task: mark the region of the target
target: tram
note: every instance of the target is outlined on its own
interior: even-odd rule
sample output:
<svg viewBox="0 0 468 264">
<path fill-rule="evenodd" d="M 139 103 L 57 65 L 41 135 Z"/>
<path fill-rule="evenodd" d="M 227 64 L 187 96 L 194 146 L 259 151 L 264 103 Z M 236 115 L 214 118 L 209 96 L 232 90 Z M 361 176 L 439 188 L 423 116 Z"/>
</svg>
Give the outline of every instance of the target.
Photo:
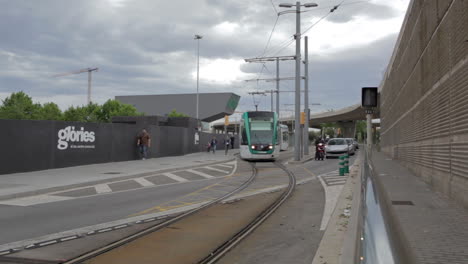
<svg viewBox="0 0 468 264">
<path fill-rule="evenodd" d="M 288 150 L 289 144 L 289 131 L 288 126 L 283 124 L 279 124 L 279 130 L 278 141 L 280 149 L 280 151 L 284 151 Z"/>
<path fill-rule="evenodd" d="M 274 160 L 279 157 L 279 153 L 280 149 L 278 144 L 278 120 L 276 112 L 260 111 L 244 112 L 240 124 L 240 155 L 242 159 L 251 160 Z"/>
</svg>

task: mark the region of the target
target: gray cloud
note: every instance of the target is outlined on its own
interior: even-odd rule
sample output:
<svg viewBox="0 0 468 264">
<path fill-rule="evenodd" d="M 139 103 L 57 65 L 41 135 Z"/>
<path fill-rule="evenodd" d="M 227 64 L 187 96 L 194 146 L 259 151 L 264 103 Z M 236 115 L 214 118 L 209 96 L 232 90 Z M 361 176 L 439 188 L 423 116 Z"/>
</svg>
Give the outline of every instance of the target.
<svg viewBox="0 0 468 264">
<path fill-rule="evenodd" d="M 42 100 L 59 98 L 62 109 L 71 104 L 84 104 L 88 77 L 84 74 L 52 78 L 53 74 L 89 67 L 99 67 L 100 71 L 93 74 L 93 96 L 99 103 L 117 95 L 132 94 L 182 93 L 195 92 L 196 83 L 191 74 L 196 70 L 196 42 L 193 38 L 194 33 L 205 36 L 200 42 L 200 52 L 202 59 L 240 59 L 258 56 L 262 53 L 276 18 L 275 12 L 269 0 L 256 1 L 240 0 L 221 0 L 175 1 L 133 0 L 123 1 L 121 7 L 112 7 L 107 0 L 90 0 L 76 1 L 46 0 L 38 1 L 17 0 L 13 1 L 1 1 L 0 20 L 0 35 L 5 36 L 0 44 L 0 95 L 22 90 Z M 395 38 L 394 34 L 367 47 L 356 47 L 352 52 L 348 51 L 325 58 L 316 57 L 316 64 L 311 64 L 311 88 L 316 89 L 317 99 L 330 101 L 329 105 L 344 106 L 357 100 L 356 92 L 366 79 L 370 82 L 379 82 L 379 70 L 385 66 Z M 360 15 L 384 19 L 395 16 L 394 9 L 370 3 L 343 5 L 337 12 L 327 18 L 331 21 L 344 23 L 354 16 Z M 272 89 L 273 83 L 246 83 L 240 80 L 227 85 L 201 80 L 201 92 L 218 92 L 233 91 L 243 96 L 240 108 L 252 108 L 252 98 L 246 93 L 256 89 Z M 287 36 L 293 35 L 294 19 L 293 15 L 279 17 L 277 28 L 270 44 L 272 48 L 283 41 L 274 39 L 280 34 Z M 215 31 L 216 26 L 226 22 L 237 26 L 232 33 Z M 257 74 L 261 67 L 257 64 L 243 64 L 241 72 Z M 303 23 L 307 25 L 307 19 L 321 17 L 327 10 L 305 13 Z M 294 63 L 281 64 L 281 73 L 292 77 Z M 262 77 L 274 76 L 275 64 L 269 63 L 263 71 Z M 342 1 L 323 0 L 318 1 L 321 7 L 332 6 Z M 261 97 L 262 107 L 269 106 L 269 98 Z M 293 86 L 293 81 L 284 85 L 287 90 Z M 273 0 L 276 5 L 281 1 Z M 344 87 L 351 84 L 354 88 Z M 285 95 L 285 103 L 289 100 Z"/>
</svg>

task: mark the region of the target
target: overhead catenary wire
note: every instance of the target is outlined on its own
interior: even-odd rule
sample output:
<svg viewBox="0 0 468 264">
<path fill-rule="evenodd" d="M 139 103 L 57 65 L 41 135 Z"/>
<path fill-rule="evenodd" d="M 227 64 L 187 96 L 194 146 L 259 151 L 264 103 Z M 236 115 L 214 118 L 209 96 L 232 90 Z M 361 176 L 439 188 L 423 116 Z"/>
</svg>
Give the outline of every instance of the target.
<svg viewBox="0 0 468 264">
<path fill-rule="evenodd" d="M 343 0 L 338 4 L 333 6 L 327 7 L 326 8 L 330 8 L 331 7 L 330 11 L 328 12 L 317 21 L 310 26 L 304 31 L 300 34 L 302 35 L 309 31 L 311 29 L 336 10 L 341 6 L 343 5 L 343 3 L 347 0 Z M 276 55 L 291 45 L 295 40 L 293 36 L 280 43 L 273 51 L 273 52 L 272 56 Z M 356 4 L 358 3 L 369 2 L 370 0 L 364 1 L 366 0 L 362 1 L 358 1 L 345 4 L 344 5 Z M 307 12 L 314 11 L 316 10 L 312 10 L 308 11 L 301 11 L 303 12 Z M 326 9 L 324 8 L 322 8 L 322 9 Z"/>
</svg>

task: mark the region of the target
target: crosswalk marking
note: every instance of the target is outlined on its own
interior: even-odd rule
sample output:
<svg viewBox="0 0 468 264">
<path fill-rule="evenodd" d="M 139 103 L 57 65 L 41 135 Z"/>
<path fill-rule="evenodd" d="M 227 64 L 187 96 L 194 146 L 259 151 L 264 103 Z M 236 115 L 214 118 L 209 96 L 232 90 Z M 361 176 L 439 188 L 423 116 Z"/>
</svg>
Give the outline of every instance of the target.
<svg viewBox="0 0 468 264">
<path fill-rule="evenodd" d="M 207 166 L 206 167 L 202 167 L 204 168 L 215 171 L 220 172 L 226 173 L 226 174 L 230 172 L 228 171 L 222 170 L 214 168 Z"/>
<path fill-rule="evenodd" d="M 0 201 L 0 205 L 25 206 L 57 202 L 102 194 L 107 194 L 115 192 L 110 188 L 110 184 L 133 180 L 143 187 L 158 186 L 146 178 L 159 175 L 167 177 L 181 183 L 192 181 L 174 174 L 178 172 L 176 170 L 172 173 L 163 173 L 142 177 L 104 183 L 82 187 L 75 188 L 43 194 Z M 236 168 L 236 161 L 217 164 L 216 165 L 230 170 L 224 170 L 208 166 L 202 167 L 196 167 L 192 169 L 179 170 L 181 171 L 185 171 L 202 177 L 208 179 L 212 179 L 217 177 L 197 170 L 198 169 L 207 169 L 213 171 L 225 173 L 225 174 L 234 173 Z M 75 197 L 73 196 L 60 196 L 64 193 L 70 191 L 83 191 L 83 194 Z M 96 193 L 92 192 L 92 194 L 87 190 L 91 188 L 94 189 Z"/>
<path fill-rule="evenodd" d="M 38 195 L 34 196 L 20 198 L 17 198 L 8 200 L 0 201 L 0 204 L 4 205 L 23 206 L 27 206 L 46 203 L 61 201 L 72 199 L 71 197 L 54 196 L 50 195 Z"/>
<path fill-rule="evenodd" d="M 149 181 L 144 178 L 137 178 L 133 180 L 135 181 L 144 187 L 152 186 L 156 185 L 155 184 Z"/>
<path fill-rule="evenodd" d="M 171 173 L 162 173 L 162 175 L 163 175 L 179 182 L 188 182 L 188 180 L 186 179 Z"/>
<path fill-rule="evenodd" d="M 199 171 L 196 171 L 192 169 L 189 169 L 185 170 L 191 173 L 196 174 L 203 177 L 208 178 L 214 178 L 214 176 L 209 175 Z"/>
<path fill-rule="evenodd" d="M 107 193 L 112 192 L 112 189 L 106 184 L 99 184 L 94 186 L 96 191 L 98 194 L 101 193 Z"/>
</svg>

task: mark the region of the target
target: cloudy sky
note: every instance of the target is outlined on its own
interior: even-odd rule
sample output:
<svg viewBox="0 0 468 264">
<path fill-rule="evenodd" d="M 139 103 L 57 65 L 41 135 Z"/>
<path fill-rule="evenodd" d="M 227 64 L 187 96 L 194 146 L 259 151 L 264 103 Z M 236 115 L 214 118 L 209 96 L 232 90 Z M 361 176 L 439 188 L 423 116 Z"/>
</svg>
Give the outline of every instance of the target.
<svg viewBox="0 0 468 264">
<path fill-rule="evenodd" d="M 0 44 L 0 99 L 21 90 L 32 96 L 35 102 L 56 102 L 63 110 L 72 105 L 82 105 L 86 103 L 87 73 L 58 77 L 52 75 L 96 66 L 100 70 L 93 75 L 93 101 L 101 103 L 117 95 L 182 93 L 196 93 L 197 41 L 193 39 L 195 33 L 202 35 L 200 42 L 200 92 L 234 92 L 242 97 L 238 110 L 242 111 L 254 109 L 254 102 L 259 104 L 259 109 L 270 109 L 270 98 L 266 96 L 251 97 L 248 92 L 275 89 L 275 82 L 245 82 L 246 79 L 271 78 L 276 75 L 276 63 L 256 64 L 245 63 L 243 59 L 263 56 L 295 55 L 295 47 L 291 40 L 295 30 L 295 14 L 276 14 L 287 9 L 278 7 L 280 0 L 85 0 L 78 1 L 50 0 L 0 0 L 0 33 L 2 37 Z M 310 103 L 322 103 L 314 107 L 313 112 L 341 108 L 360 102 L 360 88 L 364 86 L 378 86 L 393 50 L 408 4 L 409 0 L 315 0 L 319 7 L 303 9 L 301 28 L 309 38 Z M 280 77 L 294 76 L 294 62 L 280 62 Z M 282 93 L 281 104 L 292 104 L 294 100 L 293 93 Z M 281 90 L 294 90 L 294 81 L 281 81 Z M 330 8 L 341 3 L 340 7 L 330 14 Z M 281 105 L 285 112 L 293 106 Z"/>
</svg>

